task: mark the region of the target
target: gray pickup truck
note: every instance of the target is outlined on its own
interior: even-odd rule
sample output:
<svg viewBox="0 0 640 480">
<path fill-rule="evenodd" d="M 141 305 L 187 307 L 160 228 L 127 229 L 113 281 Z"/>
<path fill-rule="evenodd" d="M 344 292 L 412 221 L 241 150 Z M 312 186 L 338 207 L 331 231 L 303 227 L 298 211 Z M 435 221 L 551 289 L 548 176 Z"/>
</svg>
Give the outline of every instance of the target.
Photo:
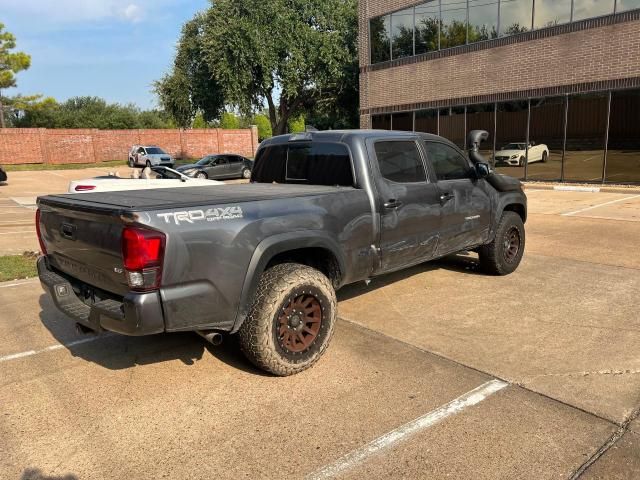
<svg viewBox="0 0 640 480">
<path fill-rule="evenodd" d="M 241 348 L 253 364 L 277 375 L 295 374 L 315 364 L 328 345 L 336 323 L 336 291 L 340 287 L 461 251 L 477 250 L 482 267 L 490 274 L 505 275 L 517 269 L 525 247 L 526 198 L 518 180 L 493 173 L 477 151 L 487 132 L 471 131 L 468 155 L 441 137 L 418 133 L 367 130 L 319 132 L 279 136 L 263 142 L 258 150 L 250 184 L 47 196 L 39 198 L 36 224 L 43 254 L 38 261 L 39 278 L 59 309 L 73 319 L 82 331 L 112 331 L 127 335 L 146 335 L 164 332 L 195 331 L 214 342 L 224 333 L 238 333 Z"/>
</svg>

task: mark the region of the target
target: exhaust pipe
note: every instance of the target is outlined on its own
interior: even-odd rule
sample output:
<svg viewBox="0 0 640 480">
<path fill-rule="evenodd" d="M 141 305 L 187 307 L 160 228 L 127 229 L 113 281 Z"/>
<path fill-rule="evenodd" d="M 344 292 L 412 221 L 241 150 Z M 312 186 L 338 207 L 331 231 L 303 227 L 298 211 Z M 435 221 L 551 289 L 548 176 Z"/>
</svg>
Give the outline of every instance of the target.
<svg viewBox="0 0 640 480">
<path fill-rule="evenodd" d="M 223 340 L 223 337 L 221 333 L 214 331 L 196 331 L 196 333 L 202 337 L 207 341 L 214 346 L 218 346 L 222 344 Z"/>
</svg>

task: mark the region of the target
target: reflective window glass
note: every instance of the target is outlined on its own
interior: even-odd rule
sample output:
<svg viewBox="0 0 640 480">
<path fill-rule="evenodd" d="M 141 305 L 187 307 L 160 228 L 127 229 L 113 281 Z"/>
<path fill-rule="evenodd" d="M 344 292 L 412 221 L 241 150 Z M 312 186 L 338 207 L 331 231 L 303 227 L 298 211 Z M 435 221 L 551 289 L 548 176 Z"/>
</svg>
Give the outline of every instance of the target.
<svg viewBox="0 0 640 480">
<path fill-rule="evenodd" d="M 531 100 L 529 139 L 530 143 L 542 150 L 541 156 L 547 151 L 547 156 L 537 161 L 533 159 L 538 157 L 534 152 L 530 152 L 531 159 L 527 168 L 527 178 L 535 180 L 560 180 L 561 174 L 563 152 L 565 105 L 565 97 L 551 97 L 549 98 L 535 99 Z"/>
<path fill-rule="evenodd" d="M 438 110 L 434 109 L 429 110 L 420 110 L 416 112 L 415 117 L 415 131 L 420 132 L 428 133 L 438 135 Z"/>
<path fill-rule="evenodd" d="M 405 183 L 424 182 L 426 179 L 423 163 L 415 142 L 411 141 L 383 141 L 375 143 L 375 150 L 381 175 L 385 178 L 394 182 Z"/>
<path fill-rule="evenodd" d="M 414 28 L 413 21 L 413 8 L 409 8 L 391 15 L 392 47 L 392 59 L 400 58 L 413 55 Z"/>
<path fill-rule="evenodd" d="M 390 60 L 390 15 L 386 15 L 386 16 L 375 18 L 370 21 L 370 35 L 371 57 L 371 63 L 377 63 Z"/>
<path fill-rule="evenodd" d="M 609 141 L 607 157 L 606 181 L 615 183 L 640 182 L 640 90 L 627 90 L 612 93 L 609 135 Z"/>
<path fill-rule="evenodd" d="M 467 133 L 473 130 L 484 130 L 489 132 L 489 139 L 480 145 L 480 153 L 488 160 L 493 159 L 493 147 L 495 135 L 494 128 L 494 103 L 490 103 L 486 104 L 467 105 Z"/>
<path fill-rule="evenodd" d="M 432 51 L 438 50 L 439 0 L 432 0 L 432 1 L 419 5 L 415 7 L 415 51 L 416 55 Z"/>
<path fill-rule="evenodd" d="M 392 130 L 413 131 L 413 116 L 412 112 L 404 112 L 402 113 L 394 113 L 392 116 Z"/>
<path fill-rule="evenodd" d="M 487 40 L 498 37 L 498 2 L 483 0 L 469 0 L 469 18 L 468 43 L 473 43 L 479 41 Z"/>
<path fill-rule="evenodd" d="M 597 17 L 600 16 L 612 14 L 614 11 L 614 6 L 615 0 L 574 0 L 574 6 L 573 19 L 574 21 Z"/>
<path fill-rule="evenodd" d="M 466 44 L 467 32 L 467 15 L 466 0 L 441 0 L 441 22 L 440 45 L 442 49 Z"/>
<path fill-rule="evenodd" d="M 564 178 L 568 180 L 594 182 L 602 180 L 602 173 L 604 157 L 604 148 L 606 132 L 608 97 L 606 93 L 578 95 L 569 97 L 566 147 L 564 161 Z"/>
<path fill-rule="evenodd" d="M 640 0 L 617 0 L 617 4 L 616 11 L 619 12 L 631 10 L 636 9 L 640 9 Z"/>
<path fill-rule="evenodd" d="M 372 115 L 372 128 L 374 129 L 391 130 L 391 114 L 385 114 L 381 115 Z"/>
<path fill-rule="evenodd" d="M 502 0 L 500 3 L 500 36 L 506 36 L 525 32 L 531 30 L 532 18 L 533 0 Z"/>
<path fill-rule="evenodd" d="M 566 23 L 570 22 L 571 16 L 571 0 L 535 0 L 535 9 L 534 28 L 538 29 Z"/>
<path fill-rule="evenodd" d="M 527 156 L 527 127 L 528 105 L 528 101 L 515 101 L 511 102 L 498 103 L 496 117 L 496 149 L 494 155 L 494 163 L 498 172 L 513 176 L 517 178 L 524 178 L 524 169 Z M 535 155 L 537 154 L 537 148 L 530 152 Z"/>
<path fill-rule="evenodd" d="M 449 140 L 461 148 L 464 148 L 465 142 L 465 111 L 464 107 L 451 107 L 451 108 L 440 109 L 439 120 L 439 135 Z"/>
<path fill-rule="evenodd" d="M 438 180 L 449 180 L 469 178 L 471 169 L 468 161 L 457 151 L 448 145 L 434 142 L 425 142 L 428 158 L 432 165 L 436 174 Z"/>
</svg>

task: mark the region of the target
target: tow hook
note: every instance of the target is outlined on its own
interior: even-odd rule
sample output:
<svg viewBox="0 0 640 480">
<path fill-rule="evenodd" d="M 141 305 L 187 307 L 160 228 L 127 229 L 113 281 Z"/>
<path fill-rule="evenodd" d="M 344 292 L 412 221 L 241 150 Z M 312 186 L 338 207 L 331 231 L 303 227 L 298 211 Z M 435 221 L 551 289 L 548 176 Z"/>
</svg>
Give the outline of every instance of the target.
<svg viewBox="0 0 640 480">
<path fill-rule="evenodd" d="M 203 331 L 196 331 L 196 333 L 202 337 L 207 341 L 214 346 L 218 346 L 222 344 L 223 340 L 222 334 L 216 331 L 205 330 Z"/>
</svg>

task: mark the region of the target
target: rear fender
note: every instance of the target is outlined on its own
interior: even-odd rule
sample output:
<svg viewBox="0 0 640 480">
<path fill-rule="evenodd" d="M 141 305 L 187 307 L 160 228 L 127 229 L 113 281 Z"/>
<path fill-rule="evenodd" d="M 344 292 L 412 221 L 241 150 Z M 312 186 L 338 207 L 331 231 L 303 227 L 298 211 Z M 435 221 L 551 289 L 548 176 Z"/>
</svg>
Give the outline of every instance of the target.
<svg viewBox="0 0 640 480">
<path fill-rule="evenodd" d="M 344 275 L 345 269 L 345 259 L 337 242 L 323 232 L 312 231 L 292 232 L 272 236 L 262 241 L 254 251 L 244 281 L 235 322 L 231 333 L 237 332 L 246 318 L 250 308 L 262 274 L 269 263 L 276 255 L 290 251 L 306 248 L 322 248 L 332 253 L 338 262 L 340 270 Z"/>
</svg>

